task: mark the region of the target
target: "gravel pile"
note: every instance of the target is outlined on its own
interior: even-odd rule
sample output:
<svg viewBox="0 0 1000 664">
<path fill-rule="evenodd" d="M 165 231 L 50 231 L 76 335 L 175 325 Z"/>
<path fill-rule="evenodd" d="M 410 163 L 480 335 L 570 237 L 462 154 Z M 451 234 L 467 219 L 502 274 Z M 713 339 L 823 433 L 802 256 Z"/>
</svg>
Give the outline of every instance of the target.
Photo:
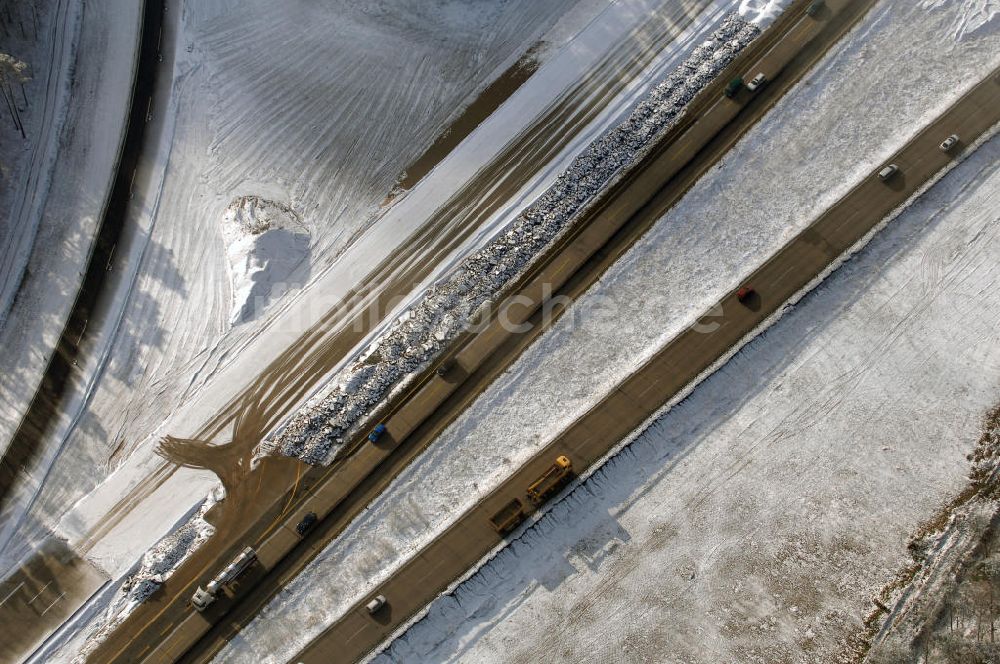
<svg viewBox="0 0 1000 664">
<path fill-rule="evenodd" d="M 328 463 L 354 428 L 365 424 L 364 418 L 402 381 L 422 369 L 517 277 L 541 252 L 555 240 L 601 191 L 625 174 L 655 143 L 655 139 L 674 125 L 694 96 L 758 35 L 761 29 L 734 14 L 728 17 L 717 30 L 643 100 L 622 123 L 592 143 L 538 200 L 516 218 L 510 227 L 482 249 L 464 260 L 458 268 L 388 329 L 363 356 L 287 421 L 287 425 L 261 444 L 260 453 L 297 457 L 311 464 Z"/>
</svg>

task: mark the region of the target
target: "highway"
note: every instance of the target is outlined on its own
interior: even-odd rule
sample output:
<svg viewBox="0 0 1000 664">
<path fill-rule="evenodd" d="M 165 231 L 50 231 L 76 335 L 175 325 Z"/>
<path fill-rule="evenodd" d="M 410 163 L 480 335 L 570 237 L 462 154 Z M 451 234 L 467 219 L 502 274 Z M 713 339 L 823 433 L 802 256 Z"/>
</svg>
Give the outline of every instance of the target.
<svg viewBox="0 0 1000 664">
<path fill-rule="evenodd" d="M 217 535 L 199 551 L 92 656 L 91 661 L 174 661 L 217 622 L 222 625 L 192 651 L 190 657 L 200 662 L 236 630 L 288 579 L 306 564 L 342 526 L 447 424 L 534 336 L 505 336 L 497 324 L 472 337 L 460 339 L 451 357 L 457 367 L 442 380 L 429 369 L 409 392 L 387 405 L 383 418 L 389 424 L 389 435 L 375 447 L 356 440 L 350 454 L 330 468 L 312 469 L 288 460 L 271 460 L 237 487 L 223 504 L 233 506 L 220 522 Z M 532 305 L 512 314 L 529 320 L 541 304 L 542 284 L 553 284 L 572 294 L 581 292 L 750 127 L 867 8 L 870 2 L 834 2 L 816 19 L 804 18 L 802 1 L 741 54 L 733 66 L 691 103 L 687 116 L 642 163 L 635 174 L 607 193 L 601 205 L 512 288 L 508 295 L 532 294 Z M 237 600 L 224 599 L 200 615 L 185 604 L 192 591 L 216 572 L 246 543 L 256 543 L 262 563 L 244 581 Z M 746 74 L 762 67 L 782 74 L 756 94 L 742 93 L 735 101 L 723 98 L 720 90 L 734 73 Z M 324 517 L 315 531 L 301 544 L 291 528 L 310 509 Z"/>
<path fill-rule="evenodd" d="M 420 552 L 373 593 L 387 597 L 388 607 L 374 617 L 364 608 L 367 596 L 292 660 L 306 664 L 355 661 L 373 650 L 400 626 L 492 551 L 500 541 L 488 519 L 514 497 L 525 501 L 525 488 L 545 471 L 559 454 L 568 456 L 578 469 L 589 467 L 721 357 L 739 344 L 741 340 L 877 226 L 881 221 L 950 162 L 954 155 L 938 148 L 943 139 L 953 133 L 961 136 L 958 151 L 1000 122 L 1000 69 L 985 79 L 886 162 L 899 165 L 899 173 L 884 183 L 872 174 L 756 270 L 746 283 L 752 284 L 757 294 L 745 303 L 738 302 L 735 290 L 722 299 L 702 320 L 716 324 L 710 333 L 701 326 L 686 330 L 499 487 Z"/>
</svg>

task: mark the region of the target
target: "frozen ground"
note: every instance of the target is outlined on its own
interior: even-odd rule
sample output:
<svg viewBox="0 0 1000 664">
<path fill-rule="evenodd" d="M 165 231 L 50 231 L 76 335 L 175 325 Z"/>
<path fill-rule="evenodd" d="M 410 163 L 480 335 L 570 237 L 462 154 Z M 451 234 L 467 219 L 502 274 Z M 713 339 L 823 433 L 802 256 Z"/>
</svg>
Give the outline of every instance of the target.
<svg viewBox="0 0 1000 664">
<path fill-rule="evenodd" d="M 526 86 L 472 136 L 422 184 L 395 205 L 361 241 L 364 257 L 386 250 L 377 243 L 398 242 L 400 233 L 409 230 L 444 192 L 452 191 L 497 145 L 502 145 L 565 88 L 572 85 L 611 47 L 631 38 L 628 31 L 648 20 L 653 2 L 635 0 L 617 4 L 588 25 L 586 34 L 573 40 L 567 49 L 552 53 L 551 66 L 544 65 Z M 189 495 L 193 502 L 212 482 L 204 473 L 182 473 L 178 481 L 162 488 L 91 550 L 91 558 L 116 575 L 129 568 L 135 557 L 186 510 L 185 504 L 161 499 L 165 496 Z M 568 145 L 564 153 L 540 174 L 538 182 L 532 182 L 502 214 L 511 215 L 537 195 L 591 138 L 612 123 L 669 66 L 682 51 L 698 41 L 697 35 L 717 24 L 725 12 L 725 3 L 705 3 L 706 11 L 698 16 L 697 28 L 693 33 L 676 30 L 677 47 L 666 48 L 626 86 L 622 93 L 607 99 L 607 108 Z M 113 491 L 97 492 L 64 520 L 60 528 L 76 538 L 84 534 L 129 486 L 154 468 L 156 460 L 147 456 L 120 474 L 121 484 Z M 214 411 L 220 396 L 213 392 L 207 402 L 201 401 L 172 418 L 183 427 L 196 426 L 195 418 Z M 343 282 L 326 280 L 324 290 L 311 293 L 311 298 L 335 296 L 347 287 Z M 663 14 L 665 22 L 680 21 L 683 28 L 683 12 Z M 268 191 L 267 199 L 287 207 L 287 201 L 274 191 Z M 79 647 L 77 640 L 64 647 L 57 646 L 61 657 Z M 572 30 L 562 23 L 554 30 L 566 39 Z M 348 278 L 356 277 L 349 264 L 341 273 Z M 600 9 L 601 3 L 590 3 L 583 12 Z M 260 367 L 262 356 L 254 354 L 255 366 Z M 487 227 L 475 242 L 489 236 Z M 288 335 L 278 335 L 278 340 L 287 343 Z M 89 416 L 82 421 L 83 425 L 94 420 Z M 571 21 L 583 22 L 577 14 Z M 98 428 L 97 435 L 107 435 Z"/>
<path fill-rule="evenodd" d="M 572 1 L 447 4 L 346 2 L 320 8 L 310 3 L 236 3 L 219 1 L 190 4 L 168 2 L 160 76 L 168 83 L 152 112 L 151 148 L 145 152 L 136 182 L 137 214 L 118 247 L 104 315 L 87 326 L 94 342 L 65 403 L 65 413 L 13 505 L 8 505 L 6 540 L 16 523 L 19 543 L 41 535 L 145 441 L 142 470 L 147 470 L 157 429 L 183 403 L 206 403 L 196 396 L 221 365 L 235 362 L 247 343 L 265 330 L 304 284 L 330 266 L 350 238 L 367 223 L 403 169 L 434 139 L 462 104 L 529 47 Z M 257 196 L 289 211 L 303 231 L 268 235 L 283 253 L 289 246 L 304 257 L 296 262 L 257 261 L 262 252 L 235 252 L 252 260 L 235 267 L 223 233 L 227 206 L 245 196 Z M 25 365 L 4 373 L 4 381 L 31 374 L 38 367 Z M 260 355 L 248 354 L 244 364 L 257 371 L 267 363 Z M 247 374 L 223 388 L 234 391 Z M 20 342 L 31 345 L 35 336 L 24 333 Z"/>
<path fill-rule="evenodd" d="M 964 485 L 969 466 L 964 456 L 975 446 L 985 414 L 1000 394 L 1000 140 L 994 138 L 891 224 L 868 247 L 643 434 L 455 592 L 432 605 L 429 615 L 393 644 L 383 661 L 526 662 L 548 652 L 565 659 L 609 660 L 621 655 L 639 661 L 836 661 L 872 606 L 870 595 L 910 559 L 905 544 L 918 525 Z"/>
<path fill-rule="evenodd" d="M 921 525 L 907 546 L 911 559 L 877 594 L 883 607 L 874 608 L 865 619 L 866 628 L 856 651 L 871 664 L 914 662 L 992 662 L 1000 658 L 1000 647 L 995 640 L 995 595 L 1000 579 L 996 573 L 998 561 L 998 503 L 997 480 L 1000 475 L 1000 409 L 1000 404 L 985 416 L 982 435 L 968 458 L 971 462 L 968 485 L 929 521 Z"/>
<path fill-rule="evenodd" d="M 267 651 L 295 630 L 309 631 L 333 618 L 450 521 L 455 514 L 487 492 L 517 464 L 598 399 L 601 394 L 717 298 L 744 274 L 847 190 L 880 161 L 999 62 L 996 29 L 953 37 L 944 28 L 966 9 L 958 5 L 928 13 L 920 8 L 883 3 L 804 81 L 707 176 L 574 309 L 461 417 L 424 457 L 404 472 L 387 492 L 244 632 L 225 656 L 232 658 Z M 853 111 L 862 107 L 881 107 L 885 113 L 861 117 Z M 543 409 L 554 401 L 560 405 L 558 414 Z M 934 50 L 923 47 L 937 39 Z"/>
<path fill-rule="evenodd" d="M 39 39 L 21 40 L 19 28 L 12 27 L 12 52 L 32 66 L 32 80 L 24 86 L 30 102 L 24 116 L 28 139 L 11 141 L 10 127 L 3 125 L 0 190 L 0 345 L 4 352 L 0 354 L 0 450 L 4 450 L 41 378 L 42 371 L 56 343 L 81 280 L 82 272 L 109 189 L 126 119 L 140 19 L 137 3 L 117 0 L 84 10 L 76 0 L 56 0 L 38 3 Z M 20 4 L 10 16 L 33 37 L 31 7 Z M 8 48 L 4 37 L 0 51 Z"/>
<path fill-rule="evenodd" d="M 11 20 L 0 33 L 0 57 L 11 66 L 20 69 L 24 81 L 10 81 L 17 112 L 12 115 L 5 91 L 0 124 L 0 212 L 0 284 L 0 327 L 4 320 L 29 252 L 34 228 L 32 224 L 18 225 L 14 223 L 16 194 L 23 189 L 28 179 L 28 165 L 43 143 L 40 126 L 47 105 L 56 106 L 66 91 L 66 86 L 54 85 L 51 97 L 45 94 L 50 77 L 55 81 L 66 75 L 61 69 L 63 63 L 56 60 L 52 44 L 61 38 L 62 30 L 75 28 L 75 16 L 59 15 L 58 10 L 68 3 L 40 2 L 31 7 L 5 5 L 5 9 L 12 10 Z"/>
</svg>

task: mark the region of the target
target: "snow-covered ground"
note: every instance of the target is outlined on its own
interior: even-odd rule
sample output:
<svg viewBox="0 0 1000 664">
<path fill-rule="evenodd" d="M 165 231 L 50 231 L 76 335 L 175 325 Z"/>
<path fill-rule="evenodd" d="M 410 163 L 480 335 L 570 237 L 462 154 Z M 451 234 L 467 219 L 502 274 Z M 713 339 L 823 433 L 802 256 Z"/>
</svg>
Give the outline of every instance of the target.
<svg viewBox="0 0 1000 664">
<path fill-rule="evenodd" d="M 344 2 L 321 9 L 310 3 L 168 3 L 161 77 L 175 76 L 153 110 L 152 147 L 146 152 L 135 186 L 140 207 L 118 248 L 105 317 L 87 326 L 93 342 L 66 401 L 64 415 L 13 506 L 7 504 L 7 524 L 20 524 L 19 543 L 41 535 L 144 442 L 134 481 L 149 468 L 156 429 L 183 403 L 206 404 L 195 396 L 221 365 L 237 362 L 246 343 L 270 325 L 291 297 L 332 263 L 348 241 L 370 219 L 403 169 L 425 148 L 469 99 L 540 37 L 572 0 L 541 4 L 517 0 L 436 6 Z M 226 210 L 245 196 L 259 196 L 291 211 L 310 237 L 303 260 L 272 270 L 252 266 L 235 271 L 224 233 Z M 245 311 L 246 275 L 278 274 L 279 283 L 259 285 L 269 296 L 251 303 L 255 315 L 230 328 L 233 310 Z M 243 381 L 267 363 L 253 350 L 243 357 Z M 243 382 L 222 381 L 213 397 L 223 404 Z M 349 289 L 365 273 L 355 268 L 339 285 Z M 212 412 L 210 402 L 197 420 L 179 415 L 185 426 L 195 426 Z M 299 251 L 303 232 L 284 238 Z M 280 348 L 295 336 L 291 329 L 274 346 Z M 158 525 L 166 528 L 176 520 L 176 513 Z M 30 504 L 25 522 L 15 517 Z"/>
<path fill-rule="evenodd" d="M 764 26 L 768 25 L 776 19 L 778 15 L 786 9 L 792 0 L 740 0 L 738 10 L 740 15 L 746 19 L 759 25 Z"/>
<path fill-rule="evenodd" d="M 64 50 L 50 48 L 56 42 L 64 43 L 62 30 L 76 28 L 75 16 L 66 17 L 65 12 L 67 3 L 40 2 L 31 7 L 24 6 L 4 7 L 13 11 L 9 20 L 19 27 L 7 27 L 0 35 L 0 59 L 15 70 L 4 76 L 11 78 L 10 85 L 16 105 L 16 113 L 10 109 L 5 85 L 3 113 L 0 117 L 0 238 L 0 327 L 2 325 L 28 256 L 35 228 L 33 224 L 14 224 L 16 194 L 24 189 L 29 177 L 28 165 L 44 142 L 39 130 L 46 112 L 59 104 L 68 86 L 55 84 L 51 89 L 58 94 L 46 95 L 48 84 L 68 75 L 57 57 Z"/>
<path fill-rule="evenodd" d="M 301 263 L 309 257 L 310 235 L 294 211 L 287 206 L 255 196 L 245 196 L 235 200 L 226 210 L 222 222 L 222 233 L 226 247 L 233 301 L 230 323 L 235 325 L 252 319 L 272 301 L 278 299 Z"/>
<path fill-rule="evenodd" d="M 329 621 L 479 497 L 643 360 L 796 232 L 1000 61 L 996 28 L 957 35 L 948 28 L 969 9 L 958 4 L 934 10 L 883 2 L 756 128 L 591 291 L 460 418 L 424 456 L 404 472 L 383 496 L 250 626 L 222 657 L 232 659 L 268 652 L 292 633 L 308 632 Z M 882 113 L 862 115 L 853 112 L 861 107 L 880 108 Z M 558 413 L 545 407 L 558 402 Z M 447 491 L 460 485 L 460 495 Z"/>
<path fill-rule="evenodd" d="M 638 26 L 647 26 L 656 0 L 632 0 L 612 5 L 548 61 L 513 97 L 353 245 L 347 257 L 315 282 L 301 303 L 288 307 L 280 325 L 267 329 L 231 363 L 213 375 L 212 389 L 187 402 L 159 431 L 183 435 L 195 430 L 206 417 L 218 411 L 239 386 L 255 376 L 268 359 L 348 293 L 359 277 L 357 261 L 385 256 L 437 206 L 489 160 L 490 151 L 507 142 L 589 73 L 606 55 L 627 47 L 627 57 L 648 56 L 651 60 L 623 82 L 621 90 L 602 99 L 602 111 L 572 137 L 558 155 L 465 245 L 443 261 L 437 274 L 453 266 L 459 257 L 486 239 L 538 195 L 579 152 L 626 111 L 657 80 L 669 71 L 679 56 L 701 41 L 703 33 L 718 24 L 731 5 L 727 2 L 706 3 L 702 12 L 691 13 L 693 8 L 669 6 L 652 21 L 662 23 L 669 46 L 649 54 L 648 31 L 632 32 Z M 119 524 L 90 550 L 90 557 L 114 574 L 121 573 L 191 507 L 178 501 L 159 501 L 160 495 L 189 495 L 193 501 L 208 490 L 213 482 L 208 474 L 181 471 Z M 117 472 L 64 517 L 59 531 L 74 541 L 85 535 L 130 488 L 153 471 L 159 461 L 148 448 L 137 450 Z M 195 382 L 203 380 L 207 371 L 199 372 Z M 566 28 L 561 25 L 554 30 L 563 34 Z M 86 451 L 92 443 L 80 445 Z"/>
<path fill-rule="evenodd" d="M 76 0 L 55 0 L 38 4 L 39 32 L 22 59 L 40 63 L 24 89 L 31 102 L 24 116 L 28 138 L 15 147 L 4 135 L 4 169 L 9 155 L 24 151 L 16 159 L 17 170 L 4 174 L 0 190 L 0 318 L 0 451 L 5 449 L 41 379 L 42 372 L 59 337 L 82 278 L 82 274 L 109 191 L 127 117 L 140 24 L 140 7 L 134 2 L 117 0 L 84 10 Z M 15 11 L 16 25 L 23 23 L 31 36 L 32 13 L 26 4 Z M 20 28 L 8 27 L 19 36 Z"/>
<path fill-rule="evenodd" d="M 984 415 L 1000 398 L 1000 139 L 995 137 L 898 217 L 869 246 L 644 433 L 455 592 L 434 602 L 427 617 L 392 645 L 383 661 L 526 661 L 543 653 L 559 653 L 561 659 L 609 659 L 622 652 L 639 661 L 722 661 L 836 661 L 872 607 L 871 595 L 910 559 L 906 543 L 919 524 L 964 486 L 970 466 L 965 457 L 977 443 Z"/>
</svg>

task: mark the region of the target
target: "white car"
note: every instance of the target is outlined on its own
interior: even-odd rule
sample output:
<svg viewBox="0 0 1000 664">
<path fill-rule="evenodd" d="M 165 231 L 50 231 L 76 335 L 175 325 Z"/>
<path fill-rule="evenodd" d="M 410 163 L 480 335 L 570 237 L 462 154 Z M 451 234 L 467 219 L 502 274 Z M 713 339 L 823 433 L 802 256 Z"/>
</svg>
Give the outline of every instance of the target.
<svg viewBox="0 0 1000 664">
<path fill-rule="evenodd" d="M 889 164 L 883 168 L 878 172 L 878 176 L 880 180 L 885 181 L 889 179 L 898 172 L 899 168 L 896 164 Z"/>
<path fill-rule="evenodd" d="M 767 80 L 764 73 L 758 73 L 750 82 L 746 84 L 746 89 L 752 92 L 754 91 Z"/>
<path fill-rule="evenodd" d="M 940 145 L 940 149 L 946 152 L 953 148 L 957 143 L 959 139 L 958 135 L 952 134 L 945 139 Z"/>
<path fill-rule="evenodd" d="M 378 595 L 366 604 L 366 609 L 368 610 L 369 614 L 373 615 L 380 611 L 384 607 L 386 603 L 386 598 L 382 595 Z"/>
</svg>

